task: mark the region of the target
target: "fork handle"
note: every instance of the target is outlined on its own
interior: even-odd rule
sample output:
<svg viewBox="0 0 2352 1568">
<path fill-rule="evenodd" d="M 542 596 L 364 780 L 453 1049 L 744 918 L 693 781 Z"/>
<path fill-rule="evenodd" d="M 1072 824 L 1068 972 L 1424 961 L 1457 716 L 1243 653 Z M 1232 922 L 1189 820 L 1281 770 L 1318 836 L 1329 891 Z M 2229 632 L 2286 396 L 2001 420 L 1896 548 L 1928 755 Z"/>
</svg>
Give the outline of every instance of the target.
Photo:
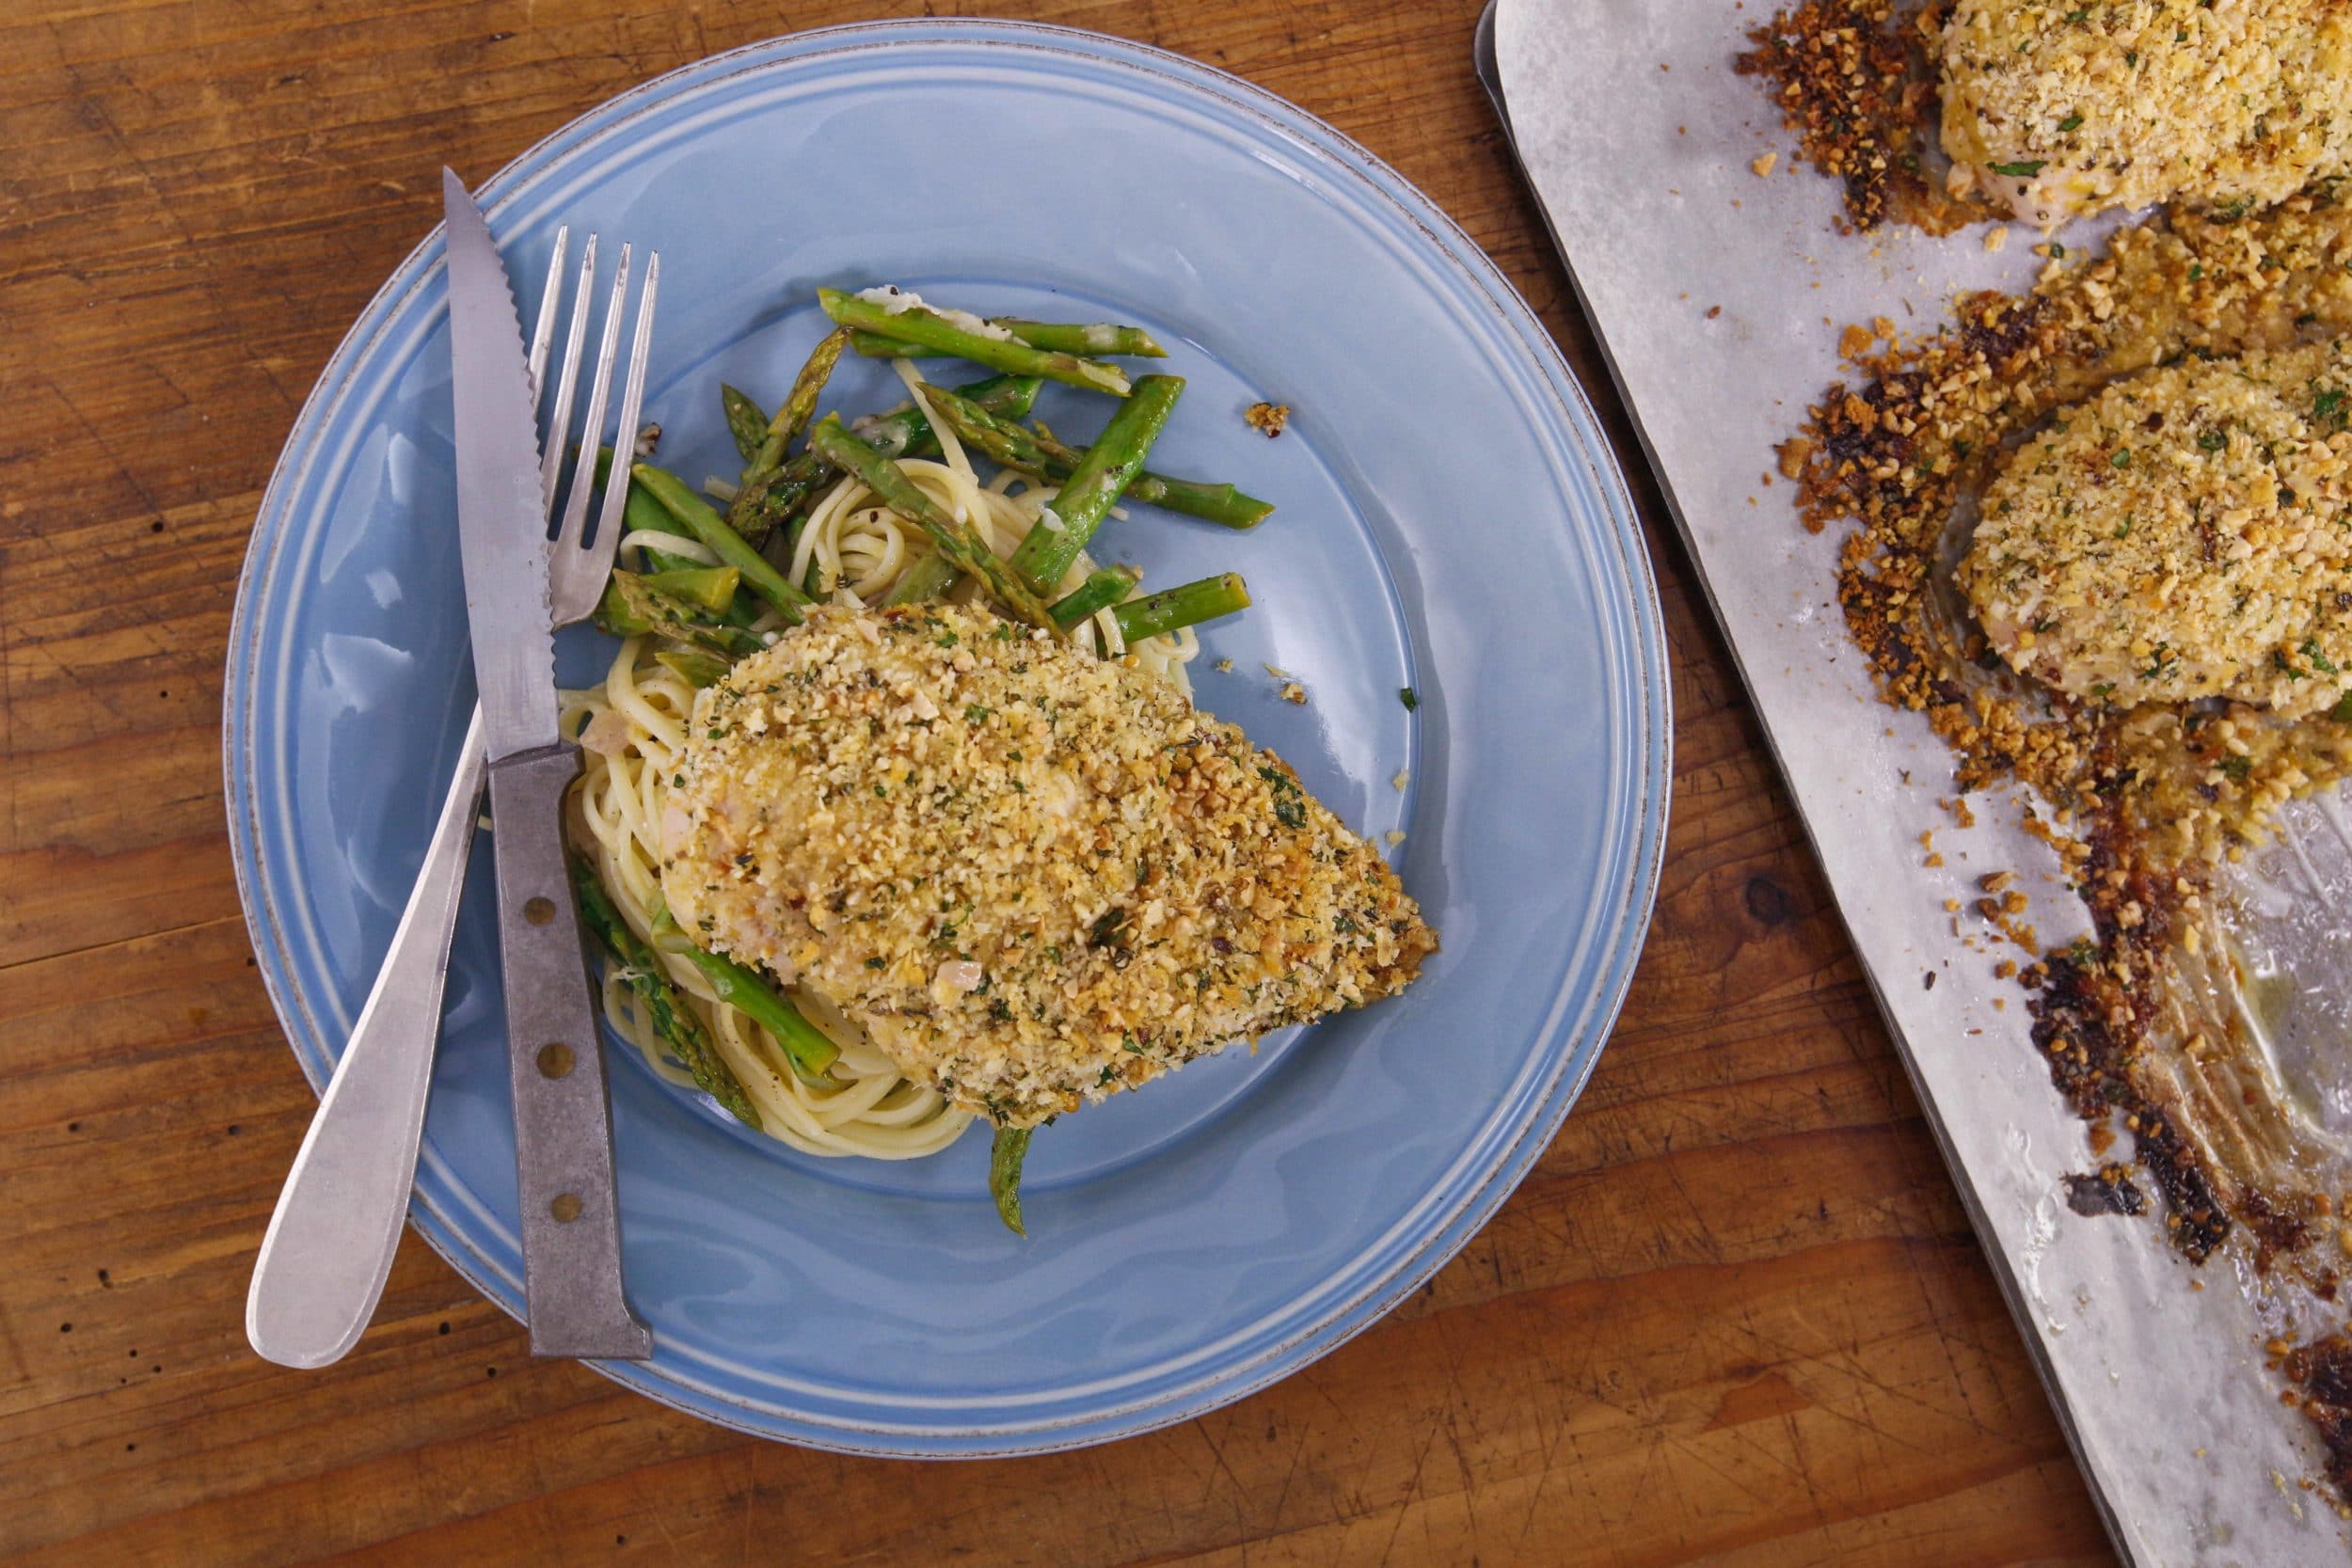
<svg viewBox="0 0 2352 1568">
<path fill-rule="evenodd" d="M 579 748 L 563 741 L 497 758 L 488 768 L 516 1132 L 527 1312 L 534 1355 L 642 1359 L 652 1354 L 649 1331 L 630 1311 L 624 1295 L 608 1089 L 596 1014 L 561 828 L 562 799 L 581 768 Z"/>
<path fill-rule="evenodd" d="M 430 1084 L 449 951 L 479 808 L 484 774 L 482 718 L 476 709 L 421 868 L 379 972 L 285 1182 L 255 1265 L 246 1304 L 246 1336 L 258 1354 L 296 1369 L 325 1366 L 345 1355 L 364 1331 L 382 1292 L 406 1215 Z"/>
</svg>

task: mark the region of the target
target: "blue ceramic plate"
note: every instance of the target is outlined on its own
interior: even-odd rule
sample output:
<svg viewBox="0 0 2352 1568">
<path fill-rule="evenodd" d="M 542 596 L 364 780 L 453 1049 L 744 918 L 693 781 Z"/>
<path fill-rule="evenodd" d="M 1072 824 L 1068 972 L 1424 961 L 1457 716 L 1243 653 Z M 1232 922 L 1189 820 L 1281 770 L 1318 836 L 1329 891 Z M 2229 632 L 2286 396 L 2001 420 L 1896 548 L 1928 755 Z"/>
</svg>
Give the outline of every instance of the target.
<svg viewBox="0 0 2352 1568">
<path fill-rule="evenodd" d="M 1191 385 L 1154 464 L 1238 483 L 1280 509 L 1248 535 L 1139 509 L 1104 542 L 1161 585 L 1231 567 L 1247 573 L 1257 608 L 1207 630 L 1199 700 L 1291 760 L 1312 790 L 1369 837 L 1406 832 L 1393 855 L 1445 945 L 1405 997 L 1202 1063 L 1041 1133 L 1029 1161 L 1027 1242 L 1006 1233 L 984 1198 L 985 1137 L 914 1164 L 803 1159 L 766 1143 L 612 1051 L 627 1280 L 658 1346 L 651 1363 L 601 1369 L 662 1402 L 759 1434 L 867 1453 L 970 1456 L 1104 1441 L 1190 1417 L 1286 1375 L 1369 1324 L 1463 1245 L 1545 1148 L 1601 1050 L 1645 930 L 1665 821 L 1668 731 L 1662 633 L 1630 503 L 1591 413 L 1540 326 L 1500 274 L 1424 197 L 1332 129 L 1234 78 L 1163 53 L 1077 32 L 999 24 L 923 22 L 810 33 L 716 57 L 638 88 L 566 127 L 487 182 L 484 200 L 530 312 L 558 224 L 660 248 L 665 275 L 648 413 L 665 426 L 664 459 L 694 481 L 736 466 L 717 411 L 721 377 L 775 397 L 820 330 L 813 286 L 893 280 L 979 310 L 1147 325 Z M 421 855 L 473 695 L 454 531 L 444 278 L 437 233 L 406 259 L 332 358 L 291 435 L 254 531 L 232 637 L 225 736 L 233 842 L 256 949 L 303 1070 L 323 1084 L 367 990 Z M 516 1312 L 521 1274 L 496 955 L 480 856 L 456 949 L 413 1217 L 427 1240 L 492 1299 Z M 850 365 L 827 402 L 853 412 L 898 400 L 884 367 Z M 593 680 L 608 650 L 584 627 L 564 635 L 564 678 Z M 1293 404 L 1289 434 L 1270 442 L 1241 420 L 1260 397 Z M 1057 388 L 1041 412 L 1083 433 L 1102 405 Z M 1266 664 L 1290 672 L 1312 701 L 1285 703 Z"/>
</svg>

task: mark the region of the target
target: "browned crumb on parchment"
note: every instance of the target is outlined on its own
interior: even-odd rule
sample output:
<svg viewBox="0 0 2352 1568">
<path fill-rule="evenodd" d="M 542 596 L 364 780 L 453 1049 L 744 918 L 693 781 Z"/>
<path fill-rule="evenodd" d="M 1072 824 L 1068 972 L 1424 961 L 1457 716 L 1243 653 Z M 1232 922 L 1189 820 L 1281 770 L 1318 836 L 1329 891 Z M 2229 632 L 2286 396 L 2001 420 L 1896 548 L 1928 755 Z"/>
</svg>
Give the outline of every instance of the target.
<svg viewBox="0 0 2352 1568">
<path fill-rule="evenodd" d="M 2133 1180 L 2129 1167 L 2109 1162 L 2092 1173 L 2070 1175 L 2065 1179 L 2070 1211 L 2088 1218 L 2116 1214 L 2136 1216 L 2145 1212 L 2147 1200 L 2143 1192 Z"/>
<path fill-rule="evenodd" d="M 1929 150 L 1935 116 L 1934 77 L 1922 39 L 1926 30 L 1938 24 L 1949 0 L 1919 9 L 1889 0 L 1804 0 L 1748 33 L 1751 49 L 1736 58 L 1738 71 L 1765 79 L 1785 123 L 1799 138 L 1799 157 L 1844 183 L 1845 227 L 1870 230 L 1893 219 L 1942 235 L 1993 214 L 1991 210 L 1953 197 L 1931 175 Z"/>
<path fill-rule="evenodd" d="M 2285 1353 L 2279 1360 L 2280 1370 L 2296 1389 L 2295 1398 L 2320 1435 L 2328 1456 L 2326 1474 L 2342 1497 L 2352 1497 L 2352 1341 L 2340 1335 L 2330 1335 Z"/>
<path fill-rule="evenodd" d="M 2032 995 L 2033 1038 L 2058 1090 L 2102 1142 L 2120 1133 L 2161 1196 L 2162 1223 L 2172 1247 L 2195 1263 L 2233 1242 L 2260 1275 L 2301 1286 L 2321 1307 L 2337 1301 L 2352 1233 L 2339 1226 L 2341 1171 L 2267 1087 L 2241 1009 L 2216 894 L 2220 864 L 2265 842 L 2282 804 L 2352 775 L 2352 714 L 2294 717 L 2224 699 L 2122 706 L 2099 694 L 2069 695 L 2011 673 L 1971 616 L 1950 571 L 1977 504 L 2011 449 L 2119 379 L 2190 357 L 2230 356 L 2352 335 L 2352 210 L 2308 195 L 2254 216 L 2175 211 L 2155 226 L 2119 231 L 2107 256 L 2054 260 L 2030 293 L 1977 293 L 1956 300 L 1952 325 L 1921 340 L 1890 344 L 1876 335 L 1783 451 L 1808 529 L 1842 525 L 1837 601 L 1885 703 L 1921 714 L 1952 752 L 1963 796 L 2022 783 L 2042 804 L 2023 825 L 2053 847 L 2091 920 L 2091 933 L 2028 964 L 2014 976 Z M 2352 1343 L 2283 1365 L 2330 1450 L 2329 1478 L 2352 1499 Z M 1981 889 L 2010 917 L 2009 892 Z"/>
<path fill-rule="evenodd" d="M 1291 412 L 1290 404 L 1260 401 L 1249 405 L 1245 411 L 1245 420 L 1250 425 L 1271 438 L 1280 436 L 1286 427 Z"/>
</svg>

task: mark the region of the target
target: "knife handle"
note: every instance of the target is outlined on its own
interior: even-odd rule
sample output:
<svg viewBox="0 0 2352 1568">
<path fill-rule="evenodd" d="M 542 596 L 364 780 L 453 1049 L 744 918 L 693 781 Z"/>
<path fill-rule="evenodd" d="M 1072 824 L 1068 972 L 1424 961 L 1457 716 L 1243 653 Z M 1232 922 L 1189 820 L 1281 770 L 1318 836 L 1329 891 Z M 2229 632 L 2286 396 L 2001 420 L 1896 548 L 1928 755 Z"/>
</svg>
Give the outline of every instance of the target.
<svg viewBox="0 0 2352 1568">
<path fill-rule="evenodd" d="M 527 1314 L 534 1355 L 642 1360 L 651 1354 L 650 1333 L 631 1312 L 624 1295 L 608 1088 L 600 1033 L 561 829 L 562 798 L 580 769 L 579 748 L 562 742 L 496 759 L 488 771 L 516 1131 Z"/>
</svg>

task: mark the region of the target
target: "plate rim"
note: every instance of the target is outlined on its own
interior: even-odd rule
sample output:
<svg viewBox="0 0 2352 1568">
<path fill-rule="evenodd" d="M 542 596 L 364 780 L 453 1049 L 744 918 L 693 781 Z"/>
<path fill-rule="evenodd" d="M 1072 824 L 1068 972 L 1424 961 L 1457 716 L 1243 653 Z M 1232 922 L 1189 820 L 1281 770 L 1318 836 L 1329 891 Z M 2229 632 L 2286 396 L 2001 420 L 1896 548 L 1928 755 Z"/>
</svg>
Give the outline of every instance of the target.
<svg viewBox="0 0 2352 1568">
<path fill-rule="evenodd" d="M 1614 917 L 1578 1029 L 1563 1042 L 1558 1068 L 1534 1093 L 1529 1113 L 1482 1175 L 1373 1278 L 1287 1337 L 1183 1383 L 1078 1414 L 961 1426 L 908 1428 L 758 1407 L 667 1366 L 587 1362 L 623 1386 L 683 1412 L 747 1434 L 874 1457 L 978 1458 L 1063 1450 L 1157 1430 L 1241 1400 L 1336 1350 L 1422 1286 L 1494 1216 L 1549 1147 L 1586 1085 L 1622 1010 L 1654 914 L 1671 805 L 1673 705 L 1662 614 L 1645 533 L 1619 460 L 1582 386 L 1523 294 L 1447 213 L 1389 164 L 1322 119 L 1231 71 L 1156 46 L 1077 27 L 979 18 L 924 18 L 860 23 L 779 35 L 687 62 L 592 105 L 517 153 L 478 187 L 486 211 L 497 213 L 518 182 L 580 141 L 609 135 L 680 93 L 844 51 L 1008 44 L 1075 57 L 1089 68 L 1139 72 L 1184 98 L 1218 100 L 1273 135 L 1307 147 L 1359 191 L 1416 228 L 1435 264 L 1477 293 L 1525 356 L 1523 368 L 1551 392 L 1569 440 L 1557 455 L 1589 480 L 1599 520 L 1595 559 L 1614 567 L 1597 584 L 1604 606 L 1622 592 L 1629 672 L 1628 835 L 1604 852 L 1623 863 L 1619 895 L 1602 907 Z M 239 576 L 229 640 L 222 721 L 224 794 L 238 895 L 266 990 L 282 1027 L 300 1018 L 324 1041 L 283 939 L 262 917 L 269 907 L 257 803 L 240 779 L 253 777 L 251 693 L 238 680 L 263 634 L 255 593 L 284 544 L 283 514 L 319 455 L 314 440 L 298 454 L 297 439 L 314 436 L 392 324 L 392 313 L 437 264 L 443 231 L 437 222 L 390 272 L 326 361 L 290 427 L 262 499 Z M 516 1280 L 472 1247 L 431 1198 L 415 1197 L 408 1221 L 471 1287 L 515 1317 Z M 287 1026 L 289 1048 L 315 1093 L 325 1080 Z"/>
</svg>

